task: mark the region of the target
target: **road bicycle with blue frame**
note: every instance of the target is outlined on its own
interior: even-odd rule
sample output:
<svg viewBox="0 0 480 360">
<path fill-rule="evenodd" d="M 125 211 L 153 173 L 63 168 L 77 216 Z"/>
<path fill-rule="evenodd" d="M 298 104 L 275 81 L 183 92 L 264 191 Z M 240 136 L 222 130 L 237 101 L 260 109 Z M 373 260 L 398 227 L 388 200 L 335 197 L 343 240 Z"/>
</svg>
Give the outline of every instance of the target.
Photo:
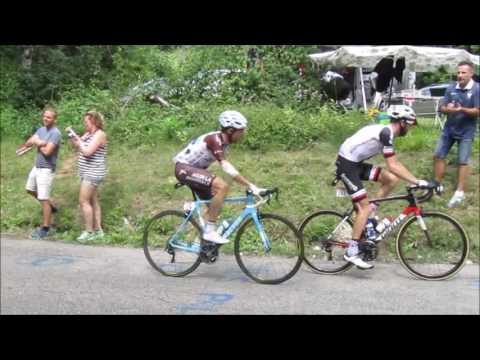
<svg viewBox="0 0 480 360">
<path fill-rule="evenodd" d="M 378 255 L 378 244 L 391 235 L 398 229 L 395 246 L 397 255 L 404 268 L 411 274 L 418 278 L 425 280 L 443 280 L 455 276 L 462 268 L 468 259 L 469 247 L 469 239 L 466 232 L 460 223 L 449 215 L 436 211 L 425 211 L 418 206 L 420 202 L 424 202 L 431 198 L 438 184 L 432 184 L 426 187 L 409 186 L 405 194 L 369 200 L 376 203 L 399 200 L 404 200 L 408 202 L 408 206 L 380 233 L 376 233 L 375 238 L 370 241 L 365 241 L 359 246 L 364 261 L 371 261 L 376 259 Z M 306 264 L 315 271 L 324 274 L 338 274 L 346 271 L 353 267 L 352 263 L 345 261 L 343 257 L 352 237 L 354 208 L 352 207 L 341 213 L 334 210 L 320 210 L 306 217 L 302 222 L 299 229 L 305 244 L 304 259 Z M 333 187 L 338 181 L 337 177 L 332 183 Z M 415 196 L 417 191 L 420 195 L 420 200 Z"/>
<path fill-rule="evenodd" d="M 242 203 L 246 205 L 240 215 L 230 223 L 223 221 L 224 225 L 220 226 L 222 236 L 227 239 L 236 232 L 234 244 L 234 255 L 239 266 L 246 275 L 258 283 L 267 284 L 279 284 L 291 278 L 299 269 L 303 260 L 303 243 L 295 225 L 285 218 L 278 215 L 260 212 L 259 208 L 270 201 L 274 194 L 278 199 L 278 188 L 264 191 L 256 200 L 251 191 L 247 191 L 245 196 L 229 197 L 225 199 L 225 203 Z M 185 211 L 167 210 L 155 215 L 146 225 L 144 231 L 144 253 L 151 266 L 165 276 L 182 277 L 194 272 L 202 262 L 212 264 L 218 259 L 220 245 L 202 239 L 202 230 L 206 224 L 202 214 L 202 208 L 210 203 L 210 200 L 201 200 L 193 190 L 194 200 Z M 180 188 L 184 184 L 177 184 L 174 188 Z"/>
</svg>

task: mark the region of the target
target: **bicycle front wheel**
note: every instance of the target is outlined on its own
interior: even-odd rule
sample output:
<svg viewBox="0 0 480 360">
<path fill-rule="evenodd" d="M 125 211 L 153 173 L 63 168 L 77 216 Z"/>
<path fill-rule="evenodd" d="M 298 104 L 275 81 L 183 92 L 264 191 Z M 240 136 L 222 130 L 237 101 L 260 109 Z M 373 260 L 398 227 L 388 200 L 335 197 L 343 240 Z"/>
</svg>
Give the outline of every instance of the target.
<svg viewBox="0 0 480 360">
<path fill-rule="evenodd" d="M 291 278 L 299 269 L 302 263 L 303 249 L 303 243 L 295 227 L 291 222 L 284 218 L 273 214 L 261 214 L 259 217 L 269 244 L 268 249 L 262 240 L 255 224 L 252 218 L 243 223 L 236 236 L 234 251 L 237 262 L 244 273 L 256 282 L 263 284 L 279 284 Z"/>
<path fill-rule="evenodd" d="M 353 225 L 351 219 L 335 211 L 322 210 L 308 216 L 302 223 L 299 228 L 305 247 L 304 254 L 304 260 L 307 265 L 314 270 L 323 274 L 336 274 L 344 272 L 351 268 L 354 265 L 344 260 L 344 255 L 349 242 L 352 238 Z"/>
<path fill-rule="evenodd" d="M 160 213 L 153 217 L 147 224 L 144 231 L 144 252 L 147 259 L 151 266 L 165 276 L 182 277 L 192 272 L 200 265 L 201 261 L 199 254 L 201 234 L 201 230 L 198 224 L 191 218 L 187 223 L 183 212 L 169 210 Z"/>
<path fill-rule="evenodd" d="M 415 216 L 408 220 L 402 227 L 399 232 L 396 241 L 396 246 L 397 254 L 402 264 L 408 272 L 420 279 L 429 280 L 442 280 L 450 278 L 457 274 L 461 270 L 467 259 L 469 250 L 469 242 L 467 234 L 461 225 L 454 219 L 448 215 L 437 212 L 424 212 L 419 220 Z M 425 226 L 421 223 L 422 219 Z"/>
</svg>

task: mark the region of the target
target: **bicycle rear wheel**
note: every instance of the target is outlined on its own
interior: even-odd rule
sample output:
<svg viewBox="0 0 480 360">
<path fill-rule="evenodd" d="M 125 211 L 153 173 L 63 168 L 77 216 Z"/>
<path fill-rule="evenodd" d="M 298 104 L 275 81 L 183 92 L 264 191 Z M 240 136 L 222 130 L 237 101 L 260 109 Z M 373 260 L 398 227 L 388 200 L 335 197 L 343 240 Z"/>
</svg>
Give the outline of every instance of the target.
<svg viewBox="0 0 480 360">
<path fill-rule="evenodd" d="M 200 248 L 201 230 L 198 224 L 192 219 L 185 223 L 185 217 L 183 212 L 169 210 L 160 213 L 153 217 L 147 224 L 144 231 L 144 252 L 147 259 L 151 266 L 165 276 L 182 277 L 194 271 L 201 263 L 199 252 L 194 251 Z"/>
<path fill-rule="evenodd" d="M 263 284 L 279 284 L 291 278 L 299 269 L 302 263 L 303 249 L 303 243 L 295 227 L 291 222 L 284 218 L 273 214 L 258 214 L 267 237 L 270 242 L 271 249 L 266 249 L 254 222 L 252 218 L 243 223 L 238 232 L 235 241 L 234 251 L 237 262 L 244 273 L 256 282 Z"/>
<path fill-rule="evenodd" d="M 344 272 L 351 268 L 353 265 L 343 259 L 348 243 L 352 238 L 353 225 L 350 218 L 345 219 L 345 216 L 335 211 L 322 210 L 308 216 L 302 223 L 299 228 L 305 247 L 304 254 L 304 260 L 307 265 L 314 270 L 323 274 L 336 274 Z"/>
<path fill-rule="evenodd" d="M 442 280 L 450 278 L 457 274 L 461 270 L 467 259 L 469 250 L 469 239 L 463 227 L 454 219 L 446 214 L 435 212 L 426 212 L 421 215 L 427 229 L 423 230 L 415 217 L 410 218 L 402 227 L 399 231 L 396 241 L 396 249 L 401 263 L 407 271 L 418 278 L 426 280 Z"/>
</svg>

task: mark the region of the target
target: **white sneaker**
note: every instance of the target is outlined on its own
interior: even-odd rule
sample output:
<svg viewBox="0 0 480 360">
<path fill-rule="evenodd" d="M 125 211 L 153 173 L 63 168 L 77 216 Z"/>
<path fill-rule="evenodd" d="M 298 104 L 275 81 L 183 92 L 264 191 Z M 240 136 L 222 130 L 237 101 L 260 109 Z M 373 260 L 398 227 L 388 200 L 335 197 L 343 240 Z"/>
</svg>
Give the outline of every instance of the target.
<svg viewBox="0 0 480 360">
<path fill-rule="evenodd" d="M 460 194 L 455 193 L 448 203 L 447 206 L 449 208 L 454 208 L 461 204 L 465 199 L 465 195 L 464 194 L 458 195 Z"/>
<path fill-rule="evenodd" d="M 82 243 L 93 240 L 94 238 L 94 233 L 89 232 L 87 231 L 83 231 L 80 236 L 76 239 L 77 241 Z"/>
<path fill-rule="evenodd" d="M 204 240 L 219 244 L 225 244 L 229 242 L 229 240 L 223 237 L 216 232 L 214 231 L 209 231 L 211 232 L 203 233 L 203 236 L 202 236 Z"/>
<path fill-rule="evenodd" d="M 362 269 L 371 269 L 375 266 L 374 265 L 366 263 L 360 258 L 358 254 L 350 257 L 345 254 L 344 257 L 345 260 L 354 264 L 358 267 Z"/>
</svg>

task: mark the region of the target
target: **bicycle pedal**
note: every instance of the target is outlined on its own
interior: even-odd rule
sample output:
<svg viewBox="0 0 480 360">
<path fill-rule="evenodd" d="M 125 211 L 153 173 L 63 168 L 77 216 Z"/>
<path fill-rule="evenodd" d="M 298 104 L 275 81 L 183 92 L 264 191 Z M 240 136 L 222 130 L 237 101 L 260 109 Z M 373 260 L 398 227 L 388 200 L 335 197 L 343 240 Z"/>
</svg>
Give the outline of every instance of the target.
<svg viewBox="0 0 480 360">
<path fill-rule="evenodd" d="M 215 263 L 218 259 L 218 254 L 214 255 L 209 255 L 202 253 L 200 255 L 201 262 L 207 264 L 211 264 Z"/>
<path fill-rule="evenodd" d="M 218 258 L 219 253 L 218 250 L 221 245 L 222 244 L 218 244 L 211 242 L 205 241 L 203 245 L 202 246 L 200 254 L 201 261 L 205 263 L 210 264 L 215 263 Z"/>
</svg>

